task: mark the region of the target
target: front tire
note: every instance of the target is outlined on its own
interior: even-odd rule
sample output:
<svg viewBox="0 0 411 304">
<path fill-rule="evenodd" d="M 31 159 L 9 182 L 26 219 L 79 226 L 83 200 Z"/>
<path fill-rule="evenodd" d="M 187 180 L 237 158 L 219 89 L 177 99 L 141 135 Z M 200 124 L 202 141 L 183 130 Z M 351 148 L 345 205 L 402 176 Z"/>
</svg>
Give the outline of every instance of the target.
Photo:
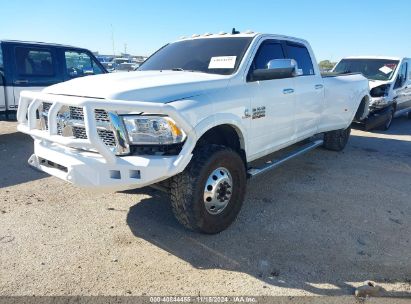
<svg viewBox="0 0 411 304">
<path fill-rule="evenodd" d="M 188 229 L 205 233 L 212 234 L 220 232 L 228 227 L 235 219 L 240 210 L 245 197 L 246 187 L 246 172 L 244 162 L 238 153 L 231 149 L 220 145 L 206 145 L 195 150 L 192 160 L 185 170 L 171 179 L 171 203 L 173 212 L 178 221 Z"/>
<path fill-rule="evenodd" d="M 326 149 L 336 151 L 340 151 L 344 149 L 348 141 L 351 131 L 351 127 L 346 128 L 348 129 L 343 129 L 326 132 L 324 135 L 324 140 L 323 147 Z"/>
<path fill-rule="evenodd" d="M 393 107 L 392 108 L 391 106 L 389 115 L 387 119 L 383 125 L 382 128 L 384 131 L 388 130 L 392 124 L 393 118 L 394 120 L 394 115 L 395 111 Z"/>
</svg>

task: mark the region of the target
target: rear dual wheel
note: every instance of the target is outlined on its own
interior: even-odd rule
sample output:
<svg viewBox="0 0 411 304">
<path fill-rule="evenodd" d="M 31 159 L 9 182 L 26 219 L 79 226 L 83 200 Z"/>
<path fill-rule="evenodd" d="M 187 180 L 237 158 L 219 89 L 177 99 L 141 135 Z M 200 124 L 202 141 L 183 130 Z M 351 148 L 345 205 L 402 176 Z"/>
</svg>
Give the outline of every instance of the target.
<svg viewBox="0 0 411 304">
<path fill-rule="evenodd" d="M 324 135 L 324 140 L 323 147 L 326 149 L 336 151 L 340 151 L 344 149 L 348 141 L 351 132 L 351 128 L 349 127 L 346 129 L 342 129 L 326 132 Z"/>
</svg>

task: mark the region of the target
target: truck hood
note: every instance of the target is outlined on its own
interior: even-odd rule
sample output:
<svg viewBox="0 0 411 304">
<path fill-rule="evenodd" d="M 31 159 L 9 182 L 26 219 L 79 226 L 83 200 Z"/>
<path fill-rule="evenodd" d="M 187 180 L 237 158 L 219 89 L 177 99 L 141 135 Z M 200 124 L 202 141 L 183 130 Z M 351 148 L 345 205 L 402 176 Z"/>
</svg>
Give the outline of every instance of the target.
<svg viewBox="0 0 411 304">
<path fill-rule="evenodd" d="M 44 89 L 45 93 L 107 99 L 118 100 L 137 101 L 160 102 L 164 103 L 193 96 L 197 96 L 205 93 L 206 91 L 226 87 L 229 81 L 229 76 L 185 71 L 134 71 L 132 72 L 103 74 L 78 78 L 51 86 Z"/>
<path fill-rule="evenodd" d="M 386 81 L 378 80 L 369 80 L 369 86 L 370 90 L 381 85 L 390 83 L 392 81 L 390 80 Z"/>
</svg>

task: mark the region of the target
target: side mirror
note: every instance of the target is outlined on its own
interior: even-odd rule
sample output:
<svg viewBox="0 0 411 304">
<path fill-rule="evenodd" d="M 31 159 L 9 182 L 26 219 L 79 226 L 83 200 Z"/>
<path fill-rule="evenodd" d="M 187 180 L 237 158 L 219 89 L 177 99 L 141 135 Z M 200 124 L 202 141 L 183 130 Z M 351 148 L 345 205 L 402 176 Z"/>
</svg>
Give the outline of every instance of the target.
<svg viewBox="0 0 411 304">
<path fill-rule="evenodd" d="M 297 76 L 302 75 L 302 71 L 298 67 L 297 62 L 293 59 L 276 59 L 269 61 L 267 65 L 267 69 L 257 69 L 252 72 L 251 79 L 254 81 L 263 80 L 267 80 L 280 79 L 289 78 Z"/>
</svg>

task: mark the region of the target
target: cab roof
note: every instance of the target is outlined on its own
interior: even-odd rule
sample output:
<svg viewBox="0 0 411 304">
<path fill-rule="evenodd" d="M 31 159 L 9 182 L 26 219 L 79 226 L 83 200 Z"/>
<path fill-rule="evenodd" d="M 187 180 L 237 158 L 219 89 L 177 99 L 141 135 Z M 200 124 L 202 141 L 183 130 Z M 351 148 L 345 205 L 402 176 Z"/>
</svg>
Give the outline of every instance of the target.
<svg viewBox="0 0 411 304">
<path fill-rule="evenodd" d="M 47 46 L 58 47 L 72 48 L 81 49 L 85 49 L 83 48 L 70 45 L 59 44 L 55 43 L 40 42 L 34 41 L 28 41 L 14 40 L 2 39 L 1 41 L 0 39 L 0 43 L 5 43 L 27 45 Z"/>
<path fill-rule="evenodd" d="M 342 59 L 376 59 L 393 60 L 397 60 L 399 61 L 403 59 L 410 59 L 406 57 L 400 57 L 382 56 L 348 56 L 350 57 L 345 57 Z"/>
<path fill-rule="evenodd" d="M 274 34 L 265 33 L 261 33 L 250 31 L 245 31 L 247 32 L 237 33 L 235 34 L 222 32 L 218 33 L 213 33 L 197 34 L 193 34 L 192 36 L 182 37 L 176 41 L 192 40 L 197 39 L 230 38 L 246 37 L 253 38 L 259 36 L 267 36 L 271 37 L 275 39 L 284 40 L 288 40 L 286 39 L 297 41 L 299 42 L 308 44 L 308 42 L 307 41 L 303 39 L 290 36 Z"/>
</svg>

